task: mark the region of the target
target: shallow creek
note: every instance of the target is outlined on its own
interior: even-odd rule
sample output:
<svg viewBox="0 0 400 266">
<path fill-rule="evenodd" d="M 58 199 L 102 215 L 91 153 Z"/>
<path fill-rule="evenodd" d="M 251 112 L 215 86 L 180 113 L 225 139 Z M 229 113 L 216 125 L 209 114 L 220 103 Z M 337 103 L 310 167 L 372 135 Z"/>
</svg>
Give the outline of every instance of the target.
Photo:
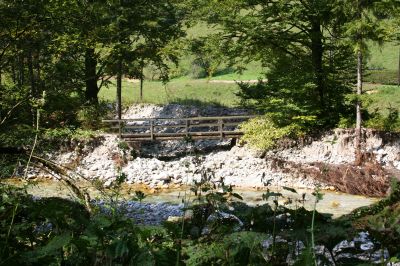
<svg viewBox="0 0 400 266">
<path fill-rule="evenodd" d="M 379 200 L 378 198 L 373 198 L 342 193 L 331 191 L 321 191 L 323 198 L 317 205 L 317 211 L 324 213 L 329 213 L 336 217 L 346 214 L 359 207 L 369 205 Z M 159 203 L 163 202 L 171 204 L 180 204 L 184 201 L 191 202 L 196 198 L 189 188 L 185 189 L 147 190 L 142 187 L 131 185 L 125 185 L 121 190 L 121 198 L 127 200 L 131 200 L 136 190 L 141 190 L 147 195 L 143 202 L 154 203 Z M 52 197 L 75 198 L 70 189 L 60 182 L 48 180 L 35 181 L 26 188 L 29 194 L 40 197 Z M 288 205 L 294 207 L 303 205 L 303 203 L 295 200 L 301 200 L 303 192 L 305 195 L 304 207 L 311 210 L 315 200 L 313 195 L 312 197 L 313 190 L 297 189 L 297 194 L 283 189 L 275 188 L 270 191 L 280 192 L 284 197 L 279 198 L 279 204 L 284 204 L 289 197 L 294 202 Z M 239 194 L 243 198 L 243 202 L 250 205 L 261 205 L 266 202 L 261 197 L 267 190 L 257 190 L 249 188 L 234 188 L 234 192 Z M 102 194 L 92 187 L 88 187 L 87 190 L 92 198 L 103 198 Z M 5 182 L 17 186 L 21 186 L 22 182 L 17 179 L 9 179 Z M 269 203 L 272 203 L 272 198 L 270 198 Z"/>
</svg>

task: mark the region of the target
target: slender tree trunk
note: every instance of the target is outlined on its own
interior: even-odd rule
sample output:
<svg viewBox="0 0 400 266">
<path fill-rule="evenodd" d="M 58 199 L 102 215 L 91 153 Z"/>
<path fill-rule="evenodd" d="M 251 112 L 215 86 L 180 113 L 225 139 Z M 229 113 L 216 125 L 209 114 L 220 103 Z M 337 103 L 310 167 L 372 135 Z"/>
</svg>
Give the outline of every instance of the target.
<svg viewBox="0 0 400 266">
<path fill-rule="evenodd" d="M 16 84 L 17 82 L 17 76 L 15 67 L 16 63 L 16 60 L 14 59 L 12 60 L 11 69 L 11 74 L 13 83 Z"/>
<path fill-rule="evenodd" d="M 43 90 L 43 88 L 41 78 L 40 58 L 40 49 L 38 49 L 34 57 L 34 67 L 36 70 L 36 78 L 35 76 L 36 82 L 36 87 L 39 93 Z"/>
<path fill-rule="evenodd" d="M 141 68 L 140 83 L 140 101 L 143 101 L 143 83 L 144 79 L 143 72 L 143 67 Z"/>
<path fill-rule="evenodd" d="M 357 58 L 357 91 L 356 114 L 356 123 L 355 134 L 356 132 L 355 141 L 355 165 L 361 165 L 362 161 L 362 114 L 361 116 L 362 107 L 361 98 L 363 86 L 363 36 L 362 32 L 359 32 L 357 38 L 358 45 Z M 357 5 L 358 13 L 357 15 L 360 22 L 362 19 L 362 0 L 357 0 Z"/>
<path fill-rule="evenodd" d="M 30 88 L 31 97 L 37 97 L 37 94 L 35 84 L 35 79 L 33 65 L 33 58 L 31 50 L 28 54 L 28 59 L 27 57 L 28 63 L 28 71 L 30 84 L 31 90 Z"/>
<path fill-rule="evenodd" d="M 322 111 L 324 111 L 325 105 L 325 86 L 323 66 L 323 45 L 322 41 L 323 35 L 322 35 L 320 22 L 317 17 L 312 23 L 311 30 L 311 41 L 312 62 L 315 80 L 319 97 L 319 101 Z"/>
<path fill-rule="evenodd" d="M 122 115 L 122 59 L 119 59 L 118 63 L 117 76 L 117 86 L 116 105 L 116 110 L 118 119 L 121 119 Z"/>
<path fill-rule="evenodd" d="M 31 99 L 35 99 L 37 98 L 37 94 L 35 86 L 35 81 L 33 65 L 33 60 L 32 51 L 30 51 L 28 52 L 27 61 L 28 69 L 28 73 L 30 84 L 30 95 Z M 36 118 L 37 112 L 36 107 L 32 106 L 31 108 L 32 122 L 32 126 L 35 127 L 37 116 Z"/>
<path fill-rule="evenodd" d="M 99 88 L 97 82 L 97 74 L 96 70 L 97 64 L 97 60 L 95 54 L 95 49 L 93 48 L 87 48 L 85 52 L 85 82 L 86 86 L 85 93 L 85 98 L 88 103 L 97 105 L 98 103 L 98 96 Z"/>
<path fill-rule="evenodd" d="M 356 128 L 355 149 L 355 164 L 359 166 L 362 162 L 362 151 L 361 147 L 362 139 L 362 118 L 361 114 L 362 104 L 359 98 L 358 98 L 356 104 Z M 362 94 L 363 84 L 363 79 L 362 75 L 363 59 L 362 51 L 360 49 L 357 53 L 357 96 L 360 97 Z"/>
<path fill-rule="evenodd" d="M 398 86 L 400 86 L 400 47 L 399 45 L 399 49 L 398 62 Z"/>
<path fill-rule="evenodd" d="M 25 81 L 24 64 L 24 56 L 22 53 L 19 57 L 18 72 L 18 88 L 22 89 L 23 85 Z"/>
</svg>

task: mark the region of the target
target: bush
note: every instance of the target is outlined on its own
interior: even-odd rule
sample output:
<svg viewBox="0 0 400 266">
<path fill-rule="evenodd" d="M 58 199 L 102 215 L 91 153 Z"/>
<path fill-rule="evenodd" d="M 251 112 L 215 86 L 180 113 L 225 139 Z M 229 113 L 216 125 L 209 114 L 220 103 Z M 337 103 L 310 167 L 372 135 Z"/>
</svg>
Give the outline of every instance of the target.
<svg viewBox="0 0 400 266">
<path fill-rule="evenodd" d="M 77 114 L 77 119 L 83 129 L 96 129 L 100 128 L 101 124 L 101 120 L 106 114 L 109 108 L 108 109 L 107 103 L 103 102 L 101 102 L 98 106 L 94 105 L 82 106 L 82 107 Z"/>
<path fill-rule="evenodd" d="M 400 131 L 400 123 L 399 112 L 397 109 L 393 108 L 388 108 L 388 112 L 389 111 L 387 115 L 383 115 L 379 113 L 375 112 L 376 113 L 371 114 L 371 118 L 365 121 L 365 127 L 379 130 L 396 132 Z"/>
<path fill-rule="evenodd" d="M 81 203 L 59 198 L 34 198 L 27 194 L 24 189 L 19 189 L 0 183 L 0 261 L 5 262 L 9 265 L 167 265 L 176 258 L 176 247 L 162 229 L 140 228 L 134 224 L 133 220 L 116 211 L 112 205 L 106 212 L 95 209 L 93 213 L 89 213 Z"/>
<path fill-rule="evenodd" d="M 242 139 L 243 141 L 247 142 L 252 146 L 259 149 L 264 150 L 269 150 L 276 147 L 277 141 L 284 138 L 295 138 L 300 136 L 304 134 L 302 127 L 297 123 L 291 123 L 284 126 L 279 126 L 270 115 L 265 115 L 267 116 L 260 117 L 250 120 L 246 122 L 241 125 L 241 129 L 244 130 L 245 134 Z M 304 117 L 302 120 L 307 118 Z"/>
<path fill-rule="evenodd" d="M 198 79 L 207 77 L 207 73 L 205 69 L 200 63 L 195 60 L 192 64 L 189 74 L 189 77 L 193 79 Z"/>
</svg>

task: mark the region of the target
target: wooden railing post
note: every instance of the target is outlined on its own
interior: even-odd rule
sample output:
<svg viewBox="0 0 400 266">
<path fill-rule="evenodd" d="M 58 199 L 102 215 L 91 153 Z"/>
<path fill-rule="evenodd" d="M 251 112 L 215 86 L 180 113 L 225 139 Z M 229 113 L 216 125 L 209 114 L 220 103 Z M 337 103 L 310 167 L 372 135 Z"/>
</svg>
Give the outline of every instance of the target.
<svg viewBox="0 0 400 266">
<path fill-rule="evenodd" d="M 150 121 L 150 130 L 151 140 L 154 140 L 154 122 L 152 118 Z"/>
<path fill-rule="evenodd" d="M 119 130 L 118 135 L 120 140 L 122 137 L 122 131 L 121 120 L 118 120 L 118 126 Z"/>
<path fill-rule="evenodd" d="M 189 134 L 190 120 L 188 119 L 186 119 L 186 125 L 185 130 L 186 128 L 186 136 L 189 136 Z"/>
<path fill-rule="evenodd" d="M 219 129 L 220 137 L 222 140 L 224 136 L 223 131 L 223 119 L 218 119 L 218 123 Z"/>
</svg>

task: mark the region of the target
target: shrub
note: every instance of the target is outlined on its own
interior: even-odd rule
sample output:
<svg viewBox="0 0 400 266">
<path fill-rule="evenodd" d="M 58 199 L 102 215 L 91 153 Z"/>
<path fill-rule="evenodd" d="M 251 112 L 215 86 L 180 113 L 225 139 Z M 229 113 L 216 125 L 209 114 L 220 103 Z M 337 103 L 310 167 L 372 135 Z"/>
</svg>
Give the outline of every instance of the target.
<svg viewBox="0 0 400 266">
<path fill-rule="evenodd" d="M 365 127 L 379 130 L 396 132 L 400 130 L 400 123 L 399 112 L 397 109 L 393 108 L 388 108 L 388 113 L 387 115 L 383 115 L 379 113 L 375 112 L 376 113 L 371 114 L 371 118 L 365 121 Z"/>
<path fill-rule="evenodd" d="M 189 72 L 189 74 L 190 78 L 194 79 L 198 79 L 207 77 L 207 73 L 204 66 L 201 65 L 201 63 L 195 60 L 192 64 L 191 68 Z"/>
<path fill-rule="evenodd" d="M 103 102 L 98 105 L 99 106 L 93 105 L 83 106 L 77 114 L 77 119 L 78 121 L 84 129 L 98 129 L 100 126 L 102 117 L 104 117 L 108 110 L 108 108 L 107 103 Z"/>
<path fill-rule="evenodd" d="M 291 123 L 284 126 L 279 126 L 269 114 L 265 116 L 256 118 L 250 120 L 246 122 L 241 125 L 241 129 L 244 130 L 245 134 L 242 139 L 243 141 L 247 142 L 251 146 L 260 149 L 264 150 L 268 150 L 274 148 L 279 140 L 287 137 L 292 138 L 298 137 L 304 133 L 300 124 L 296 122 Z M 307 118 L 302 118 L 303 121 Z"/>
</svg>

